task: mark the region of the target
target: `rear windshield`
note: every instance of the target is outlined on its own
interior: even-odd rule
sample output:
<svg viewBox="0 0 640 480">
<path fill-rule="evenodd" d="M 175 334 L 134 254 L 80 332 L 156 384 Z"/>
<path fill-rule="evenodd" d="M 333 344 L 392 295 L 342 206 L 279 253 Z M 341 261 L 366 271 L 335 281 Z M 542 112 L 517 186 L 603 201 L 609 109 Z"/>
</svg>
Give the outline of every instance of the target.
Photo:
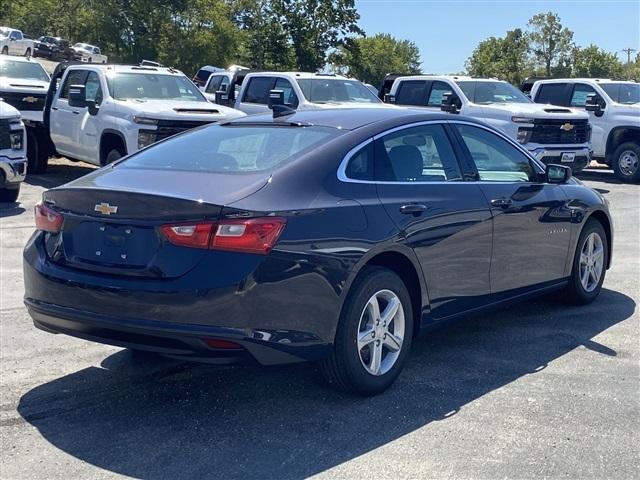
<svg viewBox="0 0 640 480">
<path fill-rule="evenodd" d="M 159 74 L 133 73 L 118 73 L 118 74 L 107 77 L 108 86 L 112 97 L 119 100 L 139 100 L 156 99 L 190 101 L 207 101 L 195 85 L 184 76 Z"/>
<path fill-rule="evenodd" d="M 49 82 L 49 77 L 43 67 L 38 63 L 26 62 L 2 59 L 0 56 L 0 77 L 5 77 L 19 79 L 32 79 Z"/>
<path fill-rule="evenodd" d="M 470 102 L 481 104 L 504 103 L 531 103 L 532 101 L 519 90 L 510 84 L 505 82 L 466 81 L 459 81 L 457 82 L 464 94 Z"/>
<path fill-rule="evenodd" d="M 640 84 L 620 83 L 602 83 L 601 86 L 613 101 L 623 104 L 629 104 L 640 103 Z"/>
<path fill-rule="evenodd" d="M 353 80 L 335 79 L 298 79 L 297 81 L 306 99 L 311 102 L 318 103 L 341 102 L 366 103 L 379 103 L 380 101 L 365 85 L 358 81 Z"/>
<path fill-rule="evenodd" d="M 141 151 L 123 162 L 121 166 L 125 168 L 142 168 L 165 170 L 229 173 L 246 173 L 268 171 L 277 166 L 282 166 L 332 139 L 341 135 L 345 132 L 334 128 L 314 126 L 307 127 L 291 126 L 247 126 L 237 125 L 214 125 L 198 129 L 178 136 Z"/>
</svg>

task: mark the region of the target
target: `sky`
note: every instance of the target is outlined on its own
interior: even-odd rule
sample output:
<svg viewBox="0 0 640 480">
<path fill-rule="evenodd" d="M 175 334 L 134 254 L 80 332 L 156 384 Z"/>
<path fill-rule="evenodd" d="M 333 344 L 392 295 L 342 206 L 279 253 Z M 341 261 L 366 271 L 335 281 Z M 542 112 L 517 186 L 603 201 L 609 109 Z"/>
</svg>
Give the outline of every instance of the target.
<svg viewBox="0 0 640 480">
<path fill-rule="evenodd" d="M 463 72 L 465 62 L 479 42 L 491 36 L 501 37 L 509 30 L 517 28 L 525 29 L 528 21 L 536 13 L 552 11 L 560 16 L 562 24 L 574 32 L 574 42 L 580 46 L 587 46 L 592 43 L 606 50 L 617 53 L 620 58 L 626 61 L 626 55 L 621 49 L 630 47 L 640 51 L 640 0 L 548 0 L 544 1 L 512 0 L 495 0 L 489 1 L 462 0 L 356 0 L 356 6 L 361 17 L 359 23 L 369 37 L 377 33 L 388 33 L 399 39 L 408 39 L 420 48 L 423 72 L 441 74 Z"/>
</svg>

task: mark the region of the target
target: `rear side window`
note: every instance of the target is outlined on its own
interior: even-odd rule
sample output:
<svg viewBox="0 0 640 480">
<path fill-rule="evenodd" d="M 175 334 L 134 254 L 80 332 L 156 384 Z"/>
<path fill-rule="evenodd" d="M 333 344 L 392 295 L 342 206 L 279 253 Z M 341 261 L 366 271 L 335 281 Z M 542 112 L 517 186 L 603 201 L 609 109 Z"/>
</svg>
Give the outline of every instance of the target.
<svg viewBox="0 0 640 480">
<path fill-rule="evenodd" d="M 535 101 L 539 103 L 563 106 L 567 104 L 565 97 L 566 83 L 553 83 L 549 84 L 545 84 L 541 85 L 536 94 Z"/>
<path fill-rule="evenodd" d="M 350 179 L 365 181 L 370 181 L 374 179 L 374 174 L 373 170 L 374 166 L 373 147 L 373 143 L 370 143 L 358 152 L 352 156 L 347 165 L 345 172 L 346 177 Z"/>
<path fill-rule="evenodd" d="M 380 181 L 403 182 L 428 182 L 461 180 L 461 172 L 454 152 L 442 125 L 431 124 L 408 128 L 388 134 L 381 139 L 376 148 L 375 179 Z"/>
<path fill-rule="evenodd" d="M 202 69 L 198 71 L 196 75 L 196 78 L 202 81 L 206 81 L 208 79 L 212 72 L 209 71 L 204 69 Z"/>
<path fill-rule="evenodd" d="M 419 81 L 409 80 L 409 81 L 401 81 L 399 87 L 396 93 L 396 104 L 409 105 L 424 106 L 425 102 L 427 83 L 426 81 Z"/>
<path fill-rule="evenodd" d="M 125 168 L 144 168 L 148 169 L 222 173 L 237 174 L 268 171 L 294 160 L 344 133 L 344 131 L 333 128 L 315 126 L 309 127 L 268 126 L 245 126 L 240 124 L 213 125 L 176 136 L 170 140 L 158 143 L 135 154 L 120 165 Z"/>
<path fill-rule="evenodd" d="M 269 77 L 254 77 L 249 79 L 249 82 L 246 88 L 242 101 L 247 103 L 268 104 L 269 92 L 273 84 L 273 78 Z"/>
</svg>

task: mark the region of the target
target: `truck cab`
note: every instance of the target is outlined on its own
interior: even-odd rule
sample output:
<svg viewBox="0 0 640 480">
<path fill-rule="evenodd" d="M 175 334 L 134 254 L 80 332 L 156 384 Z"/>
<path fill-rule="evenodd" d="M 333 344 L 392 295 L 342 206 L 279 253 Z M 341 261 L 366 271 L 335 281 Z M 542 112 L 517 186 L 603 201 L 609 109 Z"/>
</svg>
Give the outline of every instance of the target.
<svg viewBox="0 0 640 480">
<path fill-rule="evenodd" d="M 239 66 L 232 66 L 225 70 L 219 70 L 210 74 L 205 83 L 200 89 L 208 100 L 214 103 L 227 106 L 234 106 L 242 84 L 245 77 L 252 70 Z"/>
<path fill-rule="evenodd" d="M 0 202 L 14 202 L 18 199 L 21 183 L 25 178 L 27 169 L 26 148 L 26 137 L 24 125 L 21 120 L 19 111 L 14 108 L 10 105 L 0 100 Z"/>
<path fill-rule="evenodd" d="M 417 76 L 397 76 L 385 98 L 387 102 L 399 105 L 408 105 L 445 111 L 451 114 L 461 114 L 482 120 L 501 131 L 521 144 L 537 159 L 546 163 L 560 163 L 570 166 L 574 172 L 580 172 L 591 160 L 589 115 L 566 107 L 538 105 L 509 83 L 493 79 L 485 79 L 462 76 Z"/>
<path fill-rule="evenodd" d="M 107 56 L 103 55 L 99 47 L 92 45 L 84 43 L 76 43 L 72 48 L 74 55 L 74 60 L 89 63 L 94 63 L 107 64 Z"/>
<path fill-rule="evenodd" d="M 98 165 L 104 165 L 175 134 L 206 124 L 234 119 L 244 114 L 233 109 L 211 104 L 194 84 L 180 71 L 163 67 L 76 64 L 61 67 L 53 75 L 45 117 L 51 140 L 58 154 Z"/>
<path fill-rule="evenodd" d="M 264 113 L 269 111 L 269 105 L 270 91 L 275 90 L 282 91 L 285 105 L 296 110 L 317 110 L 325 108 L 367 108 L 386 107 L 375 94 L 360 81 L 337 75 L 295 72 L 254 72 L 246 75 L 239 93 L 235 101 L 235 108 L 249 114 Z"/>
<path fill-rule="evenodd" d="M 640 84 L 630 81 L 618 81 L 603 79 L 571 78 L 573 79 L 549 79 L 535 82 L 531 91 L 532 100 L 540 104 L 553 104 L 584 110 L 588 115 L 593 131 L 591 140 L 595 158 L 612 167 L 616 175 L 623 181 L 636 183 L 640 182 Z"/>
</svg>

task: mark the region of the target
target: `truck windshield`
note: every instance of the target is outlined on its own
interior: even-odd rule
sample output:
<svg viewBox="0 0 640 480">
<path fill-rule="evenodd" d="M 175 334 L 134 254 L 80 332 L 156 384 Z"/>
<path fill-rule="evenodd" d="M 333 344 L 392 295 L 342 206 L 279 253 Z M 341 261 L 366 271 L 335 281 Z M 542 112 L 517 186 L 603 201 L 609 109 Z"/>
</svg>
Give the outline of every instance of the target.
<svg viewBox="0 0 640 480">
<path fill-rule="evenodd" d="M 470 102 L 481 104 L 504 103 L 531 103 L 532 101 L 519 90 L 510 84 L 505 82 L 473 81 L 457 81 L 458 84 L 463 92 Z"/>
<path fill-rule="evenodd" d="M 306 99 L 311 102 L 318 103 L 342 102 L 353 103 L 379 103 L 380 101 L 372 92 L 359 81 L 341 79 L 319 78 L 317 79 L 298 79 L 297 81 Z"/>
<path fill-rule="evenodd" d="M 640 84 L 622 83 L 602 83 L 600 85 L 611 99 L 617 103 L 626 104 L 631 104 L 640 103 Z"/>
<path fill-rule="evenodd" d="M 199 91 L 186 77 L 175 75 L 136 73 L 119 73 L 107 77 L 107 81 L 110 93 L 113 98 L 119 100 L 157 100 L 206 101 L 205 97 Z"/>
<path fill-rule="evenodd" d="M 268 171 L 292 161 L 332 139 L 342 135 L 345 131 L 329 127 L 313 126 L 306 127 L 278 125 L 251 125 L 229 124 L 227 125 L 213 125 L 193 130 L 156 144 L 133 155 L 123 162 L 119 167 L 132 168 L 237 174 Z"/>
<path fill-rule="evenodd" d="M 50 80 L 48 75 L 44 69 L 39 63 L 19 61 L 4 59 L 0 58 L 0 77 L 20 79 L 32 79 L 47 82 Z"/>
</svg>

